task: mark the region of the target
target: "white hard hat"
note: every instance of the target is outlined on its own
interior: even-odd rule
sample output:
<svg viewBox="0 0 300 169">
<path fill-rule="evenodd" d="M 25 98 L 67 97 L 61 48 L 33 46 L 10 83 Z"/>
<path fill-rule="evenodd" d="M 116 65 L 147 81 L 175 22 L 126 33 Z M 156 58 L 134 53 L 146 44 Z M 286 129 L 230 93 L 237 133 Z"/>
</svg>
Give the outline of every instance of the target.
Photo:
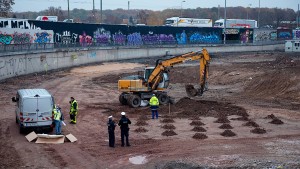
<svg viewBox="0 0 300 169">
<path fill-rule="evenodd" d="M 113 116 L 112 115 L 107 118 L 112 118 Z"/>
<path fill-rule="evenodd" d="M 125 112 L 121 112 L 121 115 L 125 115 L 126 113 Z"/>
<path fill-rule="evenodd" d="M 155 96 L 154 92 L 152 95 Z"/>
</svg>

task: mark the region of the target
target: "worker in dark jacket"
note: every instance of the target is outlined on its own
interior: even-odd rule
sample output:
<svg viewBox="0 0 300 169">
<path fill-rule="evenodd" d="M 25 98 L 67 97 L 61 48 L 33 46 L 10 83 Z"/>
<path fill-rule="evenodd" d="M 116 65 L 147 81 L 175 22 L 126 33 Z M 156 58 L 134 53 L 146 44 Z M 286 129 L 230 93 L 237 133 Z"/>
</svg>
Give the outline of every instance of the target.
<svg viewBox="0 0 300 169">
<path fill-rule="evenodd" d="M 126 146 L 130 146 L 128 138 L 129 136 L 129 126 L 127 125 L 131 124 L 131 122 L 125 115 L 127 114 L 124 112 L 121 113 L 122 116 L 120 120 L 119 121 L 118 125 L 120 126 L 121 132 L 121 144 L 122 142 L 121 146 L 124 147 L 124 137 L 126 137 Z"/>
<path fill-rule="evenodd" d="M 115 122 L 113 121 L 113 117 L 111 116 L 107 117 L 109 118 L 109 120 L 107 124 L 108 128 L 109 140 L 109 147 L 114 147 L 115 145 L 115 134 L 114 132 L 116 123 L 115 125 Z"/>
<path fill-rule="evenodd" d="M 78 104 L 76 100 L 75 101 L 74 97 L 70 97 L 70 99 L 71 99 L 69 103 L 70 103 L 70 116 L 71 122 L 69 123 L 74 124 L 78 123 L 77 122 L 76 119 L 78 112 Z"/>
</svg>

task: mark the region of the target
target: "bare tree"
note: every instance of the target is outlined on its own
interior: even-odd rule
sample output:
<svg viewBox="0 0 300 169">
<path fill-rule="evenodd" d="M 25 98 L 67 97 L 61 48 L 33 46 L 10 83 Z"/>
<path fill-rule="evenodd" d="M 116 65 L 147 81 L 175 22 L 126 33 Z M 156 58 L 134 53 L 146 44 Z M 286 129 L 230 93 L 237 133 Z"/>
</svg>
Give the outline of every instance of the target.
<svg viewBox="0 0 300 169">
<path fill-rule="evenodd" d="M 9 12 L 13 11 L 12 10 L 12 5 L 16 4 L 14 2 L 14 0 L 0 0 L 0 17 L 7 17 L 9 16 Z"/>
<path fill-rule="evenodd" d="M 63 12 L 61 8 L 62 7 L 59 7 L 57 8 L 52 6 L 50 7 L 46 10 L 45 11 L 46 15 L 51 16 L 57 16 L 59 21 L 61 21 L 65 19 Z"/>
</svg>

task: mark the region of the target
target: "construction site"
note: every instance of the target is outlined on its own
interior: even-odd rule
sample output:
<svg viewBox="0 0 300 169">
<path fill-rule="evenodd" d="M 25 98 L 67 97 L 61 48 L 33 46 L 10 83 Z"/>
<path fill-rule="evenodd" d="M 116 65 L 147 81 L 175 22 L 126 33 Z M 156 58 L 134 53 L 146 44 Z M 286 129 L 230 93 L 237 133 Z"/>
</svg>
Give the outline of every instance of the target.
<svg viewBox="0 0 300 169">
<path fill-rule="evenodd" d="M 188 62 L 169 68 L 169 85 L 166 90 L 173 102 L 158 106 L 159 119 L 151 119 L 151 109 L 147 106 L 131 107 L 120 103 L 120 92 L 118 88 L 118 81 L 124 77 L 137 74 L 147 66 L 155 66 L 157 59 L 167 59 L 166 55 L 153 58 L 132 59 L 110 62 L 104 62 L 82 66 L 15 77 L 3 80 L 0 84 L 1 94 L 0 104 L 2 110 L 0 116 L 0 168 L 90 168 L 139 169 L 143 168 L 168 169 L 234 168 L 274 169 L 278 168 L 295 169 L 300 168 L 300 58 L 299 53 L 288 53 L 276 51 L 260 52 L 210 53 L 209 68 L 207 72 L 206 87 L 202 95 L 191 97 L 187 94 L 185 88 L 187 84 L 199 85 L 199 61 Z M 67 142 L 60 144 L 37 144 L 27 141 L 24 134 L 20 134 L 15 112 L 16 103 L 11 102 L 11 98 L 15 96 L 18 89 L 29 89 L 40 88 L 46 89 L 54 96 L 55 102 L 61 106 L 67 125 L 61 128 L 64 135 L 71 133 L 78 139 L 75 143 Z M 114 149 L 108 146 L 108 135 L 107 126 L 108 116 L 113 115 L 113 119 L 117 124 L 121 116 L 121 112 L 126 112 L 126 116 L 131 120 L 129 135 L 130 147 L 121 147 L 120 129 L 117 125 L 115 132 L 116 142 Z M 77 124 L 69 124 L 69 114 L 70 106 L 69 101 L 71 96 L 77 100 L 79 108 Z"/>
</svg>

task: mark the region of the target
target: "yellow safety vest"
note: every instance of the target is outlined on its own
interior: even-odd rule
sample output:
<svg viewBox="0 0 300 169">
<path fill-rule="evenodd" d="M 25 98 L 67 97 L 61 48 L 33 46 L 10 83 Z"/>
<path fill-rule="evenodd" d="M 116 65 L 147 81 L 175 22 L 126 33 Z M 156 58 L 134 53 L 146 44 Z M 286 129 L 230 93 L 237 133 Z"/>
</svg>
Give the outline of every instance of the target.
<svg viewBox="0 0 300 169">
<path fill-rule="evenodd" d="M 159 101 L 157 97 L 155 96 L 153 96 L 150 100 L 149 104 L 152 106 L 158 106 L 159 105 Z"/>
<path fill-rule="evenodd" d="M 77 112 L 78 110 L 78 105 L 77 101 L 75 99 L 71 104 L 70 112 Z M 77 105 L 75 109 L 74 107 L 74 103 L 77 103 L 76 105 Z"/>
<path fill-rule="evenodd" d="M 60 120 L 61 116 L 61 114 L 58 110 L 57 112 L 56 105 L 55 108 L 53 110 L 54 116 L 54 120 Z"/>
</svg>

